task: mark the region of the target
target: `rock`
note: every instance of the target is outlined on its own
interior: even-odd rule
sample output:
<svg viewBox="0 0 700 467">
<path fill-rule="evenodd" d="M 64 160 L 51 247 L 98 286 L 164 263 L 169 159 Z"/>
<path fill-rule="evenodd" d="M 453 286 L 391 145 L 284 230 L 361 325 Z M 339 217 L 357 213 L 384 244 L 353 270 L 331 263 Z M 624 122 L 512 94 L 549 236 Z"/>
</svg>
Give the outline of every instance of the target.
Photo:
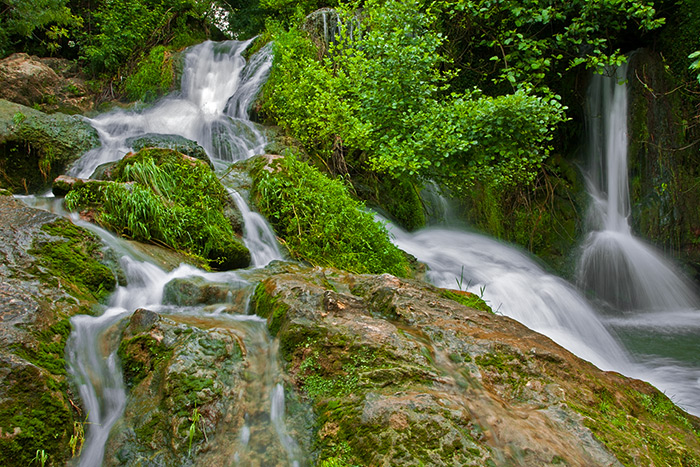
<svg viewBox="0 0 700 467">
<path fill-rule="evenodd" d="M 434 287 L 392 276 L 352 275 L 333 270 L 318 269 L 272 275 L 257 286 L 252 304 L 257 314 L 266 318 L 271 333 L 277 336 L 289 376 L 313 409 L 316 419 L 313 441 L 318 464 L 349 465 L 546 465 L 557 464 L 587 466 L 688 464 L 700 456 L 699 419 L 682 411 L 651 385 L 600 370 L 511 319 L 461 305 Z M 655 407 L 664 407 L 664 416 Z"/>
<path fill-rule="evenodd" d="M 79 419 L 71 400 L 76 397 L 69 390 L 64 358 L 66 341 L 71 330 L 70 316 L 90 313 L 98 299 L 103 299 L 115 286 L 115 275 L 102 263 L 105 259 L 101 243 L 90 233 L 66 220 L 48 212 L 30 208 L 10 196 L 0 196 L 0 329 L 0 449 L 0 465 L 30 465 L 37 449 L 43 449 L 51 455 L 51 462 L 58 465 L 70 458 L 69 440 L 74 428 L 73 421 Z"/>
<path fill-rule="evenodd" d="M 202 304 L 211 304 L 242 303 L 250 292 L 250 285 L 247 281 L 220 283 L 216 283 L 210 282 L 199 276 L 190 276 L 192 277 L 178 278 L 173 279 L 164 286 L 163 295 L 163 303 L 184 306 L 192 306 Z"/>
<path fill-rule="evenodd" d="M 213 167 L 212 163 L 207 154 L 204 148 L 194 141 L 188 139 L 178 135 L 151 133 L 150 133 L 126 139 L 126 144 L 132 147 L 133 151 L 137 152 L 145 148 L 155 148 L 172 149 L 193 158 L 204 161 L 211 167 Z"/>
<path fill-rule="evenodd" d="M 135 465 L 146 461 L 146 465 L 189 465 L 191 452 L 216 449 L 219 434 L 226 431 L 224 427 L 239 429 L 244 425 L 244 406 L 241 402 L 245 351 L 238 336 L 233 330 L 221 325 L 205 324 L 200 320 L 197 325 L 161 316 L 146 310 L 138 310 L 132 317 L 123 334 L 118 353 L 123 365 L 125 382 L 130 391 L 123 418 L 113 428 L 107 444 L 104 465 Z M 189 433 L 195 411 L 202 417 L 195 425 L 191 444 Z"/>
<path fill-rule="evenodd" d="M 61 114 L 49 115 L 27 107 L 0 99 L 0 187 L 16 193 L 35 193 L 49 188 L 52 181 L 85 152 L 100 145 L 98 134 L 92 126 L 80 117 Z"/>
<path fill-rule="evenodd" d="M 77 64 L 68 60 L 56 58 L 40 58 L 21 53 L 15 53 L 0 61 L 0 98 L 30 107 L 38 107 L 44 112 L 85 113 L 93 109 L 94 105 L 94 100 L 84 80 L 77 71 Z"/>
</svg>

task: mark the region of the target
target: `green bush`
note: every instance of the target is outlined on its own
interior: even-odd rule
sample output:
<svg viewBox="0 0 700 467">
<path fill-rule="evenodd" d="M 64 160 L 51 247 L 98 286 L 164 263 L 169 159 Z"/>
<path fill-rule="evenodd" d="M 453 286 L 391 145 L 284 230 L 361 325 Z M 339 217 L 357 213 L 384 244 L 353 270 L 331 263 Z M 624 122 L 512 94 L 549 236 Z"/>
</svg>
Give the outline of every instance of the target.
<svg viewBox="0 0 700 467">
<path fill-rule="evenodd" d="M 344 184 L 339 180 L 330 179 L 314 168 L 292 156 L 288 156 L 274 162 L 272 173 L 261 162 L 253 172 L 254 185 L 253 195 L 259 209 L 270 221 L 276 232 L 283 240 L 293 257 L 317 265 L 335 267 L 355 273 L 390 273 L 397 276 L 406 277 L 410 275 L 408 260 L 402 252 L 392 244 L 383 225 L 375 221 L 372 214 L 364 210 L 363 204 L 351 198 Z"/>
<path fill-rule="evenodd" d="M 146 102 L 152 101 L 169 91 L 173 84 L 174 77 L 173 68 L 173 61 L 170 53 L 166 47 L 162 46 L 157 46 L 152 49 L 144 60 L 140 62 L 134 74 L 126 78 L 123 85 L 124 90 L 128 98 L 133 101 L 140 100 Z"/>
</svg>

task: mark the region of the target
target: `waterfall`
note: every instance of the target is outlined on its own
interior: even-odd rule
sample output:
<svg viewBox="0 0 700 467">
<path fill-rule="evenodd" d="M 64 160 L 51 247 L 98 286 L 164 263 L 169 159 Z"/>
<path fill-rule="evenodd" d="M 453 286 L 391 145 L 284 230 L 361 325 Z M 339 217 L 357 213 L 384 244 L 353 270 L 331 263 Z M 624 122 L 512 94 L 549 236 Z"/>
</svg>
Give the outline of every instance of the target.
<svg viewBox="0 0 700 467">
<path fill-rule="evenodd" d="M 119 324 L 139 308 L 145 308 L 184 322 L 225 327 L 238 335 L 248 351 L 247 364 L 251 373 L 264 375 L 245 382 L 241 389 L 247 420 L 241 429 L 223 423 L 217 427 L 216 439 L 201 456 L 205 465 L 220 465 L 234 461 L 239 464 L 283 461 L 293 465 L 306 465 L 305 456 L 288 431 L 285 419 L 284 388 L 276 343 L 269 336 L 265 320 L 252 316 L 222 314 L 221 310 L 233 306 L 245 312 L 248 303 L 224 304 L 218 307 L 162 305 L 164 285 L 172 279 L 195 277 L 209 282 L 233 284 L 252 292 L 252 284 L 236 272 L 207 273 L 185 264 L 168 273 L 148 262 L 147 258 L 124 241 L 96 226 L 72 219 L 95 233 L 120 256 L 129 286 L 118 287 L 104 313 L 99 316 L 75 316 L 71 321 L 74 327 L 67 346 L 67 358 L 70 374 L 77 386 L 87 415 L 87 437 L 80 459 L 80 466 L 96 466 L 102 463 L 110 431 L 129 403 L 116 350 L 119 344 Z M 190 49 L 186 55 L 181 91 L 165 97 L 150 108 L 113 111 L 90 120 L 100 135 L 102 146 L 84 155 L 71 169 L 71 175 L 88 178 L 99 164 L 118 160 L 131 150 L 127 142 L 129 138 L 149 133 L 183 136 L 200 144 L 218 168 L 262 152 L 267 142 L 264 132 L 248 118 L 248 112 L 271 67 L 271 47 L 265 47 L 246 63 L 243 54 L 252 42 L 227 41 L 222 43 L 206 42 Z M 244 220 L 244 241 L 250 250 L 255 267 L 261 267 L 273 260 L 282 258 L 275 236 L 263 217 L 252 211 L 238 193 L 231 192 Z"/>
<path fill-rule="evenodd" d="M 252 265 L 255 267 L 261 267 L 267 265 L 270 261 L 282 259 L 282 255 L 279 248 L 276 238 L 272 229 L 263 216 L 258 213 L 251 210 L 240 194 L 229 188 L 229 192 L 240 211 L 244 222 L 244 242 L 251 254 Z"/>
<path fill-rule="evenodd" d="M 620 310 L 686 310 L 698 307 L 698 299 L 685 280 L 677 274 L 672 265 L 655 249 L 632 235 L 629 223 L 630 207 L 627 172 L 627 105 L 626 66 L 621 66 L 608 76 L 594 75 L 588 92 L 587 125 L 589 144 L 589 171 L 587 177 L 587 186 L 592 201 L 587 220 L 590 232 L 583 246 L 577 274 L 580 286 Z"/>
<path fill-rule="evenodd" d="M 182 90 L 167 96 L 149 108 L 126 110 L 115 110 L 89 120 L 100 136 L 101 146 L 86 153 L 72 167 L 69 174 L 81 178 L 88 178 L 100 164 L 119 160 L 132 149 L 127 143 L 127 139 L 150 133 L 181 136 L 197 142 L 203 147 L 216 166 L 247 158 L 264 151 L 267 139 L 262 129 L 248 119 L 248 110 L 266 78 L 271 65 L 271 47 L 264 47 L 246 62 L 242 55 L 252 43 L 252 39 L 246 42 L 230 41 L 220 43 L 208 41 L 191 48 L 186 55 L 182 79 Z"/>
</svg>

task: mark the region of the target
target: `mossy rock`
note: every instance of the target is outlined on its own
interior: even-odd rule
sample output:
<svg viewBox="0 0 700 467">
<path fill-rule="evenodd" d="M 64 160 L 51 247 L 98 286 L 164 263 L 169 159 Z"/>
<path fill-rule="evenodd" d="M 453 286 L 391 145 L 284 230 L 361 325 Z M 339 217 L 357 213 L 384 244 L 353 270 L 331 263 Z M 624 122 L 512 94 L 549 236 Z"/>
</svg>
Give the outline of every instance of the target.
<svg viewBox="0 0 700 467">
<path fill-rule="evenodd" d="M 186 155 L 205 162 L 209 165 L 213 167 L 211 162 L 204 148 L 194 141 L 190 140 L 179 135 L 152 133 L 148 133 L 143 135 L 133 137 L 126 139 L 126 144 L 131 147 L 136 152 L 146 148 L 156 148 L 171 149 Z"/>
<path fill-rule="evenodd" d="M 47 189 L 58 175 L 64 173 L 66 168 L 88 150 L 99 146 L 99 138 L 95 129 L 82 118 L 57 113 L 48 115 L 28 107 L 0 100 L 0 175 L 0 188 L 4 188 L 16 193 L 35 193 Z"/>
<path fill-rule="evenodd" d="M 75 185 L 66 198 L 67 208 L 74 210 L 88 210 L 96 222 L 128 238 L 143 242 L 159 244 L 205 260 L 212 269 L 223 270 L 242 268 L 250 266 L 250 253 L 239 236 L 240 225 L 233 214 L 235 206 L 228 193 L 210 167 L 203 162 L 170 149 L 148 148 L 124 157 L 111 171 L 114 182 L 87 182 Z"/>
</svg>

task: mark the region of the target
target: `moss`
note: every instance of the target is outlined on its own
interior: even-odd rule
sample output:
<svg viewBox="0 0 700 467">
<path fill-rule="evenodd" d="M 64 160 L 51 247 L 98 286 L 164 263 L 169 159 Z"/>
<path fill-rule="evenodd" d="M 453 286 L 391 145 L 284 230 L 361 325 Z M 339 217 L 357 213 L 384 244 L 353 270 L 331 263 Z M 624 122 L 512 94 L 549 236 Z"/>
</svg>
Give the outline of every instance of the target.
<svg viewBox="0 0 700 467">
<path fill-rule="evenodd" d="M 172 354 L 172 350 L 167 348 L 163 343 L 155 339 L 149 335 L 139 335 L 129 339 L 122 340 L 118 349 L 118 355 L 121 361 L 124 374 L 124 380 L 128 388 L 131 388 L 137 385 L 149 374 L 159 367 L 165 362 L 169 360 Z"/>
<path fill-rule="evenodd" d="M 482 311 L 493 312 L 491 307 L 480 297 L 473 293 L 461 291 L 457 291 L 445 289 L 440 289 L 440 295 L 445 298 L 455 301 L 467 307 Z"/>
<path fill-rule="evenodd" d="M 396 223 L 408 231 L 413 231 L 425 226 L 426 218 L 422 202 L 419 194 L 419 190 L 409 179 L 399 179 L 389 176 L 380 177 L 375 173 L 367 173 L 354 176 L 352 182 L 359 195 L 370 204 L 378 206 L 381 210 L 387 212 Z"/>
<path fill-rule="evenodd" d="M 648 385 L 646 392 L 609 386 L 601 387 L 592 394 L 592 400 L 585 401 L 569 401 L 569 406 L 584 416 L 584 423 L 593 433 L 618 459 L 624 465 L 667 465 L 700 466 L 700 459 L 695 455 L 700 444 L 697 426 L 693 426 L 689 419 L 665 396 Z"/>
<path fill-rule="evenodd" d="M 289 306 L 270 294 L 266 288 L 265 282 L 261 282 L 256 287 L 253 297 L 253 301 L 255 308 L 255 313 L 259 316 L 268 320 L 268 328 L 273 337 L 278 334 L 284 322 Z"/>
<path fill-rule="evenodd" d="M 5 401 L 0 408 L 0 428 L 4 436 L 0 436 L 0 465 L 30 465 L 38 449 L 44 449 L 54 465 L 60 465 L 70 454 L 68 443 L 73 420 L 70 408 L 63 395 L 50 389 L 46 384 L 47 378 L 37 367 L 25 366 L 11 369 L 4 381 L 3 393 Z"/>
<path fill-rule="evenodd" d="M 250 253 L 236 234 L 232 220 L 224 215 L 231 202 L 225 189 L 206 163 L 183 155 L 174 150 L 149 148 L 127 156 L 113 169 L 112 176 L 117 182 L 98 187 L 99 195 L 92 192 L 90 184 L 74 188 L 66 197 L 66 205 L 71 209 L 94 208 L 96 222 L 122 235 L 140 241 L 163 245 L 207 260 L 210 267 L 220 270 L 225 270 L 246 267 L 250 264 Z"/>
<path fill-rule="evenodd" d="M 38 344 L 37 348 L 33 348 L 25 344 L 16 349 L 17 354 L 26 359 L 34 364 L 47 370 L 53 375 L 66 376 L 65 347 L 67 340 L 72 328 L 69 319 L 64 319 L 49 327 L 38 332 L 34 333 Z M 61 379 L 60 383 L 53 386 L 57 389 L 66 390 L 65 380 Z M 48 378 L 46 384 L 55 384 L 53 378 Z"/>
<path fill-rule="evenodd" d="M 58 280 L 57 285 L 68 290 L 71 295 L 82 300 L 103 300 L 116 288 L 116 278 L 109 268 L 100 262 L 103 257 L 102 246 L 98 239 L 90 232 L 80 227 L 76 226 L 66 219 L 59 219 L 42 226 L 41 230 L 53 237 L 48 240 L 36 237 L 29 252 L 37 256 L 38 262 L 45 270 L 41 275 L 45 281 L 52 282 Z"/>
</svg>

